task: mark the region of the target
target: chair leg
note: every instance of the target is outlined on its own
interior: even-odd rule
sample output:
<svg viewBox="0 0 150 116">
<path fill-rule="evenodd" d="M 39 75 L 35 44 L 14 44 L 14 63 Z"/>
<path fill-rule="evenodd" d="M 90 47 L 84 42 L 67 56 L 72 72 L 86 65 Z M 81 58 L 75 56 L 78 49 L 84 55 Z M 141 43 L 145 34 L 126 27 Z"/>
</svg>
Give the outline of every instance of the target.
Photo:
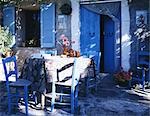
<svg viewBox="0 0 150 116">
<path fill-rule="evenodd" d="M 11 110 L 11 101 L 10 92 L 10 88 L 8 84 L 7 87 L 8 97 L 7 95 L 8 99 L 7 97 L 8 101 L 8 111 L 10 114 Z"/>
<path fill-rule="evenodd" d="M 77 109 L 78 105 L 78 91 L 79 85 L 77 85 L 75 92 L 75 109 Z"/>
<path fill-rule="evenodd" d="M 71 93 L 71 113 L 74 114 L 74 109 L 75 105 L 74 107 L 75 102 L 74 104 L 75 96 L 74 98 L 75 94 L 74 96 L 75 88 L 72 88 Z"/>
<path fill-rule="evenodd" d="M 142 88 L 144 92 L 145 88 L 145 86 L 144 88 L 145 84 L 145 81 L 142 81 Z"/>
<path fill-rule="evenodd" d="M 86 85 L 86 97 L 89 93 L 89 90 L 88 85 L 89 87 L 89 83 L 88 76 L 85 83 L 86 83 L 85 87 Z"/>
<path fill-rule="evenodd" d="M 19 95 L 18 88 L 16 88 L 16 100 L 17 102 L 16 103 L 18 107 L 19 99 Z"/>
<path fill-rule="evenodd" d="M 33 91 L 33 98 L 35 103 L 35 107 L 36 106 L 38 102 L 37 101 L 36 91 Z"/>
<path fill-rule="evenodd" d="M 95 90 L 97 93 L 98 89 L 98 82 L 99 84 L 97 77 L 95 79 Z"/>
<path fill-rule="evenodd" d="M 25 94 L 24 95 L 25 106 L 26 114 L 28 116 L 28 87 L 25 86 L 24 89 Z"/>
<path fill-rule="evenodd" d="M 8 94 L 8 111 L 10 114 L 11 110 L 11 98 L 9 92 Z"/>
<path fill-rule="evenodd" d="M 60 95 L 60 102 L 62 102 L 63 97 L 64 96 Z M 61 93 L 63 93 L 63 88 L 59 88 L 61 89 Z"/>
<path fill-rule="evenodd" d="M 133 80 L 129 80 L 128 87 L 131 88 L 131 84 L 132 82 L 131 81 Z"/>
<path fill-rule="evenodd" d="M 41 98 L 41 104 L 43 110 L 45 106 L 45 97 L 42 93 Z"/>
<path fill-rule="evenodd" d="M 52 85 L 52 96 L 51 107 L 51 111 L 52 113 L 54 109 L 55 97 L 55 90 L 56 92 L 55 82 L 53 82 Z"/>
<path fill-rule="evenodd" d="M 145 84 L 145 70 L 143 68 L 142 73 L 142 88 L 144 92 L 145 86 L 144 88 Z"/>
</svg>

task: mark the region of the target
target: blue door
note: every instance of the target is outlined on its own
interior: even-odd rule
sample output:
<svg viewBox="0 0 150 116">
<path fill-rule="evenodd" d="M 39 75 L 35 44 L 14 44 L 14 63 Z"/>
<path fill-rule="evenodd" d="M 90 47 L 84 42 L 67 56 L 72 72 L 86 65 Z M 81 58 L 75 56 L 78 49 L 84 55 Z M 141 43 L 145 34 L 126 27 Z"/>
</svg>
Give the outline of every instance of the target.
<svg viewBox="0 0 150 116">
<path fill-rule="evenodd" d="M 3 11 L 3 25 L 4 27 L 8 27 L 10 31 L 14 36 L 15 34 L 15 7 L 13 6 L 4 6 Z"/>
<path fill-rule="evenodd" d="M 114 47 L 115 43 L 115 39 L 114 26 L 114 22 L 110 17 L 106 16 L 105 15 L 104 22 L 104 72 L 110 72 L 108 73 L 113 72 L 114 72 L 115 68 L 115 45 Z"/>
<path fill-rule="evenodd" d="M 93 12 L 83 7 L 81 7 L 81 18 L 80 16 L 81 22 L 81 33 L 80 40 L 81 46 L 80 44 L 81 48 L 81 53 L 84 53 L 88 51 L 100 51 L 100 15 Z"/>
<path fill-rule="evenodd" d="M 49 3 L 51 4 L 45 4 L 41 5 L 41 21 L 40 19 L 41 23 L 41 47 L 44 48 L 51 48 L 55 47 L 55 4 Z"/>
<path fill-rule="evenodd" d="M 93 56 L 96 63 L 96 66 L 99 71 L 99 67 L 100 63 L 99 65 L 100 61 L 99 63 L 100 60 L 99 55 L 96 55 L 96 54 L 100 52 L 100 15 L 89 10 L 83 7 L 81 7 L 81 18 L 80 16 L 81 22 L 81 27 L 80 44 L 81 54 L 90 53 L 95 53 L 93 52 L 97 53 L 95 54 L 96 56 Z"/>
</svg>

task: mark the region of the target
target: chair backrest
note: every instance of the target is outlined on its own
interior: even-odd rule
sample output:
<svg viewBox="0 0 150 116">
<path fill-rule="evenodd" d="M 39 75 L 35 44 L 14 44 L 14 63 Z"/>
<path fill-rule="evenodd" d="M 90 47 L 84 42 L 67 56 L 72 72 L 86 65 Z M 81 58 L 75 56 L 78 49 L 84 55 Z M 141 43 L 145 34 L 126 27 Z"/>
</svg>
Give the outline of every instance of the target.
<svg viewBox="0 0 150 116">
<path fill-rule="evenodd" d="M 85 55 L 89 58 L 93 59 L 95 64 L 96 64 L 96 69 L 99 73 L 100 69 L 100 64 L 101 52 L 97 51 L 89 51 L 84 54 Z"/>
<path fill-rule="evenodd" d="M 61 81 L 63 80 L 59 78 L 59 73 L 61 73 L 63 71 L 67 70 L 67 69 L 72 67 L 74 64 L 74 62 L 72 63 L 67 64 L 59 69 L 57 69 L 57 81 Z M 66 79 L 65 78 L 65 80 L 66 80 Z"/>
<path fill-rule="evenodd" d="M 2 59 L 3 66 L 6 79 L 7 82 L 11 81 L 16 81 L 18 77 L 17 66 L 17 61 L 15 56 L 11 56 L 13 57 L 9 57 Z M 15 80 L 14 79 L 12 80 L 9 79 L 12 78 L 10 79 L 15 78 Z"/>
<path fill-rule="evenodd" d="M 80 75 L 83 69 L 82 70 L 81 63 L 82 65 L 81 61 L 82 63 L 82 57 L 78 57 L 80 58 L 75 58 L 74 63 L 74 65 L 72 71 L 72 89 L 76 89 L 75 88 L 78 84 L 79 83 Z"/>
</svg>

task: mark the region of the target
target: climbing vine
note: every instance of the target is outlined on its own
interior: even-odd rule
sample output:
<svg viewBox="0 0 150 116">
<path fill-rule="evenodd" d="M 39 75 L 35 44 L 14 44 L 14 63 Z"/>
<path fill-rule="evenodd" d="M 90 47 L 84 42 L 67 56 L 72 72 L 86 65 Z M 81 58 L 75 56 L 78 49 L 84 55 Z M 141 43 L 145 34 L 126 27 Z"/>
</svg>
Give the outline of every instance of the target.
<svg viewBox="0 0 150 116">
<path fill-rule="evenodd" d="M 5 28 L 0 26 L 0 51 L 1 53 L 5 53 L 6 51 L 10 49 L 13 39 L 13 37 L 11 33 L 10 33 L 8 28 Z"/>
</svg>

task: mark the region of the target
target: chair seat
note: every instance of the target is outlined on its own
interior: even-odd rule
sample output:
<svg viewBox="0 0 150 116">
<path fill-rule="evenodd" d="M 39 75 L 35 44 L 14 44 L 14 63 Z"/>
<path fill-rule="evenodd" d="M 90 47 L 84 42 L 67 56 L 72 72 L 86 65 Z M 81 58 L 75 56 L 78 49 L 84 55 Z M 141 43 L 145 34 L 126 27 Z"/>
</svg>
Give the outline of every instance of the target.
<svg viewBox="0 0 150 116">
<path fill-rule="evenodd" d="M 9 86 L 15 86 L 22 87 L 31 85 L 32 82 L 28 80 L 22 79 L 18 79 L 18 80 L 9 84 Z"/>
</svg>

